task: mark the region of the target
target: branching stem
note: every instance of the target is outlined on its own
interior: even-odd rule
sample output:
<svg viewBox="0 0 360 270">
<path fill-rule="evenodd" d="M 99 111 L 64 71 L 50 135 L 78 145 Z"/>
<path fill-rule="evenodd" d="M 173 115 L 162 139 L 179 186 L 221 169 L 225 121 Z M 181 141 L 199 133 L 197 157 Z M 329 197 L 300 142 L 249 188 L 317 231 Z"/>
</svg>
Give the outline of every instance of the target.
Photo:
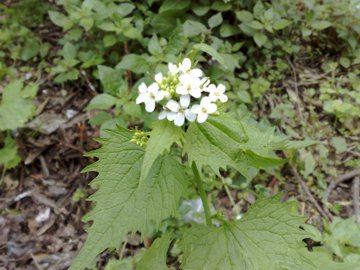
<svg viewBox="0 0 360 270">
<path fill-rule="evenodd" d="M 192 164 L 192 170 L 194 174 L 194 180 L 200 194 L 201 199 L 203 204 L 206 222 L 207 227 L 212 225 L 211 219 L 211 216 L 209 204 L 208 200 L 207 195 L 204 189 L 200 174 L 196 165 L 194 161 Z"/>
</svg>

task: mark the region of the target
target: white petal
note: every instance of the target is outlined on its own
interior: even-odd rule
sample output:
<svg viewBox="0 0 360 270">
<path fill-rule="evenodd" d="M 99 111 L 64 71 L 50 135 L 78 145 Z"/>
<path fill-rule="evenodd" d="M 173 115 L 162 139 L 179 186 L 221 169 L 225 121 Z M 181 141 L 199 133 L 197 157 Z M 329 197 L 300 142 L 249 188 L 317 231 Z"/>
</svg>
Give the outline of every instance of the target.
<svg viewBox="0 0 360 270">
<path fill-rule="evenodd" d="M 177 113 L 174 120 L 175 125 L 180 126 L 182 126 L 184 124 L 185 120 L 185 118 L 184 114 L 180 113 Z"/>
<path fill-rule="evenodd" d="M 182 95 L 188 95 L 189 93 L 186 87 L 184 86 L 178 86 L 176 89 L 176 93 Z"/>
<path fill-rule="evenodd" d="M 165 98 L 169 100 L 171 98 L 171 94 L 167 91 L 162 91 L 164 95 Z"/>
<path fill-rule="evenodd" d="M 155 95 L 155 91 L 156 93 L 159 89 L 159 87 L 157 83 L 153 83 L 148 87 L 147 91 L 150 92 L 154 93 Z"/>
<path fill-rule="evenodd" d="M 193 96 L 195 98 L 200 98 L 201 96 L 201 89 L 199 88 L 191 88 L 189 92 L 191 96 Z"/>
<path fill-rule="evenodd" d="M 203 74 L 201 70 L 197 68 L 196 69 L 192 69 L 190 72 L 190 75 L 194 77 L 201 77 Z"/>
<path fill-rule="evenodd" d="M 210 93 L 214 93 L 216 90 L 216 86 L 213 84 L 211 84 L 207 87 L 206 87 L 205 91 Z"/>
<path fill-rule="evenodd" d="M 144 82 L 140 84 L 138 88 L 138 89 L 140 93 L 146 93 L 147 91 L 147 87 L 145 83 Z"/>
<path fill-rule="evenodd" d="M 182 67 L 184 71 L 186 71 L 190 69 L 191 67 L 191 60 L 189 58 L 185 58 L 182 63 Z"/>
<path fill-rule="evenodd" d="M 159 120 L 165 119 L 167 115 L 167 113 L 164 109 L 163 111 L 161 111 L 158 117 Z"/>
<path fill-rule="evenodd" d="M 157 73 L 155 76 L 155 80 L 157 83 L 161 83 L 163 79 L 163 76 L 161 72 Z"/>
<path fill-rule="evenodd" d="M 166 107 L 170 110 L 174 112 L 178 112 L 178 111 L 180 107 L 179 103 L 173 100 L 169 100 L 167 103 Z"/>
<path fill-rule="evenodd" d="M 224 93 L 226 89 L 224 85 L 223 84 L 219 84 L 217 87 L 217 89 L 222 95 Z"/>
<path fill-rule="evenodd" d="M 207 112 L 208 114 L 212 114 L 212 113 L 216 112 L 217 108 L 216 104 L 212 103 L 208 104 L 207 108 L 206 106 Z"/>
<path fill-rule="evenodd" d="M 208 117 L 208 114 L 201 112 L 198 114 L 197 120 L 200 124 L 201 123 L 205 122 Z"/>
<path fill-rule="evenodd" d="M 159 91 L 155 93 L 155 101 L 161 101 L 164 97 L 164 92 L 163 91 Z"/>
<path fill-rule="evenodd" d="M 205 88 L 209 86 L 210 82 L 209 78 L 205 77 L 206 78 L 202 78 L 200 82 L 201 85 Z"/>
<path fill-rule="evenodd" d="M 168 68 L 171 73 L 177 73 L 178 69 L 177 65 L 174 64 L 170 62 L 168 65 Z"/>
<path fill-rule="evenodd" d="M 187 108 L 189 106 L 190 102 L 190 96 L 188 95 L 182 95 L 180 98 L 180 103 L 181 107 L 183 107 Z"/>
<path fill-rule="evenodd" d="M 210 93 L 210 95 L 208 97 L 211 102 L 214 102 L 218 100 L 218 95 L 217 97 L 214 93 Z"/>
<path fill-rule="evenodd" d="M 224 94 L 222 94 L 219 98 L 219 100 L 223 103 L 224 103 L 228 101 L 228 97 Z"/>
<path fill-rule="evenodd" d="M 200 102 L 200 105 L 206 107 L 211 103 L 211 99 L 208 97 L 203 97 Z"/>
<path fill-rule="evenodd" d="M 141 93 L 136 99 L 136 104 L 139 104 L 145 102 L 148 98 L 147 94 L 145 93 Z"/>
<path fill-rule="evenodd" d="M 148 112 L 153 112 L 155 108 L 155 100 L 149 99 L 145 101 L 145 110 Z"/>
<path fill-rule="evenodd" d="M 192 113 L 197 114 L 201 112 L 202 106 L 198 105 L 193 105 L 190 110 L 191 110 Z"/>
<path fill-rule="evenodd" d="M 168 114 L 166 116 L 169 121 L 173 121 L 175 118 L 177 114 L 178 113 L 172 112 L 171 111 L 166 113 Z"/>
<path fill-rule="evenodd" d="M 186 119 L 190 121 L 191 122 L 193 122 L 196 118 L 196 114 L 192 113 L 191 110 L 187 109 L 185 112 L 185 115 Z"/>
</svg>

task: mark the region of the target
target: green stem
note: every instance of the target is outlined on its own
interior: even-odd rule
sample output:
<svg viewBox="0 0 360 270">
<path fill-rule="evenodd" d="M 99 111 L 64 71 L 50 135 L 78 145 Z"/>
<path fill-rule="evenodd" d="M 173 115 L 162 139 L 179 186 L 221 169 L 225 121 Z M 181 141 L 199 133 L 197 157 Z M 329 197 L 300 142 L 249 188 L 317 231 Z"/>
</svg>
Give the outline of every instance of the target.
<svg viewBox="0 0 360 270">
<path fill-rule="evenodd" d="M 194 174 L 194 180 L 200 194 L 201 199 L 203 204 L 205 214 L 206 224 L 207 226 L 211 226 L 212 224 L 211 220 L 211 216 L 209 204 L 207 196 L 204 189 L 200 175 L 200 174 L 196 165 L 194 161 L 192 164 L 192 170 Z"/>
</svg>

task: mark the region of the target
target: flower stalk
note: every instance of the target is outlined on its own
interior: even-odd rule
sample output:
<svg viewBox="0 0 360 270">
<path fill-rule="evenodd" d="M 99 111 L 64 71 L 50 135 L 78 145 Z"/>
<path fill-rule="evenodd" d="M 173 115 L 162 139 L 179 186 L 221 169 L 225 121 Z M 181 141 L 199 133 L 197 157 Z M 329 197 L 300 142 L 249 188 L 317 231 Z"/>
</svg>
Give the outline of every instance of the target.
<svg viewBox="0 0 360 270">
<path fill-rule="evenodd" d="M 194 181 L 200 194 L 201 199 L 203 204 L 205 216 L 206 224 L 207 226 L 211 226 L 212 224 L 211 219 L 211 215 L 210 208 L 208 200 L 207 195 L 204 189 L 200 174 L 196 165 L 195 162 L 193 162 L 191 167 L 194 175 Z"/>
</svg>

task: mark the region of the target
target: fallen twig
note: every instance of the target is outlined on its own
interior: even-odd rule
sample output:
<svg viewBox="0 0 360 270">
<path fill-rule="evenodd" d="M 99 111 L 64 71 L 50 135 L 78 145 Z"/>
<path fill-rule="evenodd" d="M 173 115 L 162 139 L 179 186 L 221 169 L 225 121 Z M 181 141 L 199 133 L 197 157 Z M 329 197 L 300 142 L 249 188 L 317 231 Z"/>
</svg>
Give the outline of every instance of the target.
<svg viewBox="0 0 360 270">
<path fill-rule="evenodd" d="M 360 200 L 360 196 L 359 192 L 360 184 L 360 177 L 358 176 L 354 178 L 353 183 L 352 190 L 353 188 L 353 198 L 354 210 L 355 220 L 357 224 L 360 224 L 360 204 L 359 206 Z"/>
<path fill-rule="evenodd" d="M 330 194 L 335 187 L 339 184 L 354 177 L 358 175 L 360 175 L 360 169 L 356 169 L 354 170 L 349 172 L 345 174 L 339 176 L 335 179 L 331 181 L 327 189 L 325 196 L 325 201 L 328 201 Z"/>
<path fill-rule="evenodd" d="M 309 201 L 310 201 L 319 213 L 322 216 L 326 219 L 332 222 L 333 216 L 327 208 L 326 206 L 321 207 L 321 206 L 318 202 L 314 197 L 309 189 L 307 185 L 303 179 L 294 166 L 290 165 L 291 169 L 294 175 L 307 196 Z"/>
</svg>

